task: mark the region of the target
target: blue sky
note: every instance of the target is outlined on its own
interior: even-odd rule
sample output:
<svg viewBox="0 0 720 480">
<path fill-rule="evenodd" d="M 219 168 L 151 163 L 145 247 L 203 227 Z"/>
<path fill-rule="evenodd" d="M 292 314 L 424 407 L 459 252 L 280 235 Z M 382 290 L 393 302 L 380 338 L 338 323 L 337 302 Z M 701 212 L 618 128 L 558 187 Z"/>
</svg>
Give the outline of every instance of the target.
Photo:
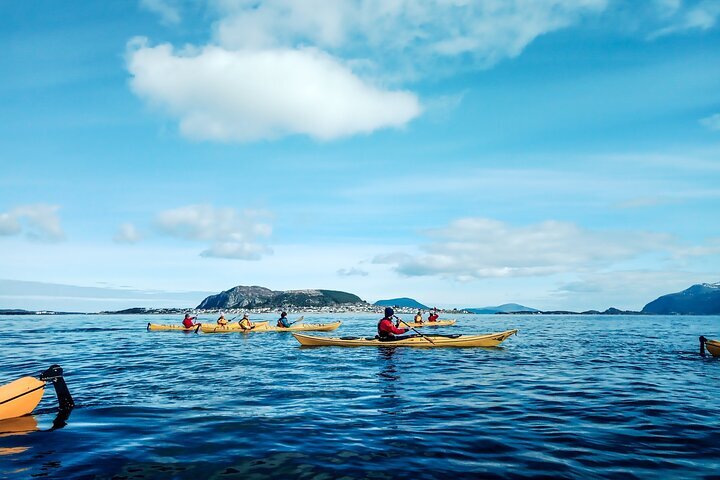
<svg viewBox="0 0 720 480">
<path fill-rule="evenodd" d="M 0 156 L 0 308 L 72 309 L 90 311 L 137 306 L 194 306 L 207 295 L 238 285 L 260 285 L 275 289 L 327 288 L 353 292 L 368 301 L 405 295 L 436 306 L 473 307 L 515 302 L 540 309 L 639 308 L 656 297 L 697 283 L 720 281 L 720 2 L 669 0 L 635 2 L 618 0 L 354 1 L 145 0 L 120 2 L 69 2 L 5 2 L 0 6 L 2 50 Z"/>
</svg>

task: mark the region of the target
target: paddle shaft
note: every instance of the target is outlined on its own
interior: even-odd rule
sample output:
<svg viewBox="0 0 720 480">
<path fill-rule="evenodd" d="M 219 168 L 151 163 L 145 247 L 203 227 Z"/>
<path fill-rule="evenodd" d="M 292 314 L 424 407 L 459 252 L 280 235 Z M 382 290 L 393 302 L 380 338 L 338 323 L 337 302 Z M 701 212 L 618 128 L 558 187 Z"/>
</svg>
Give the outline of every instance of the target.
<svg viewBox="0 0 720 480">
<path fill-rule="evenodd" d="M 301 322 L 304 320 L 304 316 L 301 316 L 299 319 L 289 324 L 291 325 Z"/>
<path fill-rule="evenodd" d="M 429 338 L 418 331 L 413 327 L 408 324 L 397 316 L 393 315 L 394 318 L 411 329 L 423 338 L 428 341 L 432 344 L 436 344 Z"/>
</svg>

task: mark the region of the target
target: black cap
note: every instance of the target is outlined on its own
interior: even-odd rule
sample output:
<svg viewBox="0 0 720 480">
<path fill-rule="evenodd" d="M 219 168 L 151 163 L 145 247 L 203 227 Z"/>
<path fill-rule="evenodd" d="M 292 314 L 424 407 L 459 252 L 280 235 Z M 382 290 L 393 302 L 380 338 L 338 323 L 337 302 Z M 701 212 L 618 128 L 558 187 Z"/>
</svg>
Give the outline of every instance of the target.
<svg viewBox="0 0 720 480">
<path fill-rule="evenodd" d="M 394 310 L 390 307 L 386 307 L 384 311 L 384 315 L 388 318 L 394 315 Z"/>
</svg>

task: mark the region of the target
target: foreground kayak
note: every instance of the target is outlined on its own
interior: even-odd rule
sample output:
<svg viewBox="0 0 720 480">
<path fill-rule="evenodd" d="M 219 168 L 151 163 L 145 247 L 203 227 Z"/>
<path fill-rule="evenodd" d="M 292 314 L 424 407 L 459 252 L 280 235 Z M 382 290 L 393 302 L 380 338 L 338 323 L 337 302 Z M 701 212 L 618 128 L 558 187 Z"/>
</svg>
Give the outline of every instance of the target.
<svg viewBox="0 0 720 480">
<path fill-rule="evenodd" d="M 503 332 L 480 335 L 421 335 L 403 336 L 395 340 L 380 340 L 374 337 L 320 337 L 294 333 L 293 336 L 304 346 L 375 346 L 392 347 L 401 346 L 431 348 L 436 347 L 492 347 L 496 346 L 519 331 L 515 329 Z"/>
<path fill-rule="evenodd" d="M 38 405 L 42 398 L 45 386 L 45 382 L 33 377 L 23 377 L 0 387 L 0 420 L 22 416 L 30 413 Z"/>
<path fill-rule="evenodd" d="M 243 330 L 236 325 L 232 325 L 232 329 L 219 329 L 210 325 L 201 327 L 200 330 L 204 333 L 244 332 L 277 332 L 310 331 L 331 331 L 335 330 L 341 325 L 342 321 L 337 321 L 335 322 L 322 324 L 300 323 L 287 328 L 268 325 L 269 322 L 261 322 L 255 323 L 255 327 L 250 330 Z"/>
<path fill-rule="evenodd" d="M 720 357 L 720 341 L 716 340 L 709 340 L 702 336 L 700 337 L 701 347 L 701 354 L 704 354 L 703 346 L 713 357 Z"/>
<path fill-rule="evenodd" d="M 424 321 L 423 323 L 401 322 L 401 327 L 408 326 L 413 328 L 430 327 L 451 326 L 455 324 L 457 320 L 451 319 L 453 320 L 440 320 L 433 322 Z"/>
<path fill-rule="evenodd" d="M 62 368 L 54 364 L 37 378 L 33 377 L 23 377 L 0 387 L 0 420 L 18 417 L 28 414 L 34 410 L 41 400 L 45 389 L 46 382 L 52 382 L 55 388 L 61 410 L 70 410 L 75 406 L 62 376 Z"/>
</svg>

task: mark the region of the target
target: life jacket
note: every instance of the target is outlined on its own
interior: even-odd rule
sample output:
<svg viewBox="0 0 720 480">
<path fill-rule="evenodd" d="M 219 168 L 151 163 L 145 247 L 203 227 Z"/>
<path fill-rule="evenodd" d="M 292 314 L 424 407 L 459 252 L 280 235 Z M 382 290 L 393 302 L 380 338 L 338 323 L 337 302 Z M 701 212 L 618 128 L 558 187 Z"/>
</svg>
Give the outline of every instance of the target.
<svg viewBox="0 0 720 480">
<path fill-rule="evenodd" d="M 392 320 L 385 317 L 379 321 L 378 326 L 378 337 L 382 339 L 392 338 L 396 334 L 402 334 L 407 332 L 407 329 L 398 328 L 393 325 Z"/>
<path fill-rule="evenodd" d="M 185 328 L 192 328 L 194 325 L 193 321 L 193 317 L 188 317 L 183 320 L 182 323 Z"/>
</svg>

